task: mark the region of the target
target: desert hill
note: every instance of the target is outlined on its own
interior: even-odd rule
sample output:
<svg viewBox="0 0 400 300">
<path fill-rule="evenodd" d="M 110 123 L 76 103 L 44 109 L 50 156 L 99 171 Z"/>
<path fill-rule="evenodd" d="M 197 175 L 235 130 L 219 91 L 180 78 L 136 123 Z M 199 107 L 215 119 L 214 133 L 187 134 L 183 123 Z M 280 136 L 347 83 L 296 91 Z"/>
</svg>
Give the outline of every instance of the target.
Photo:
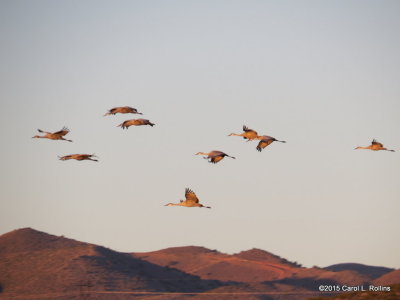
<svg viewBox="0 0 400 300">
<path fill-rule="evenodd" d="M 244 282 L 258 282 L 276 280 L 284 278 L 289 276 L 296 272 L 296 266 L 274 255 L 262 250 L 254 249 L 237 254 L 231 255 L 221 253 L 217 251 L 199 247 L 189 246 L 191 247 L 176 247 L 152 252 L 140 253 L 132 253 L 133 256 L 161 266 L 173 267 L 190 274 L 198 276 L 203 279 L 210 279 L 223 281 Z"/>
<path fill-rule="evenodd" d="M 289 261 L 266 251 L 258 249 L 253 249 L 230 255 L 221 253 L 217 251 L 199 247 L 189 246 L 191 247 L 175 247 L 152 252 L 140 253 L 132 253 L 133 256 L 164 267 L 172 267 L 187 273 L 198 276 L 202 279 L 223 281 L 228 282 L 244 282 L 248 283 L 259 282 L 272 282 L 293 285 L 304 288 L 315 289 L 318 285 L 323 283 L 342 284 L 363 284 L 372 280 L 373 278 L 353 270 L 333 271 L 320 268 L 303 268 L 298 264 Z M 387 269 L 388 272 L 393 269 Z"/>
<path fill-rule="evenodd" d="M 377 285 L 381 285 L 394 284 L 400 283 L 400 269 L 390 272 L 385 274 L 378 278 L 373 281 L 373 284 Z"/>
<path fill-rule="evenodd" d="M 375 267 L 353 264 L 336 265 L 328 268 L 306 268 L 264 250 L 252 249 L 231 255 L 197 246 L 177 247 L 143 253 L 122 253 L 100 246 L 42 232 L 29 228 L 24 228 L 0 235 L 0 299 L 43 299 L 47 298 L 68 299 L 78 299 L 91 294 L 97 299 L 153 299 L 157 300 L 184 299 L 261 299 L 300 300 L 319 295 L 318 284 L 341 284 L 354 285 L 374 282 L 382 284 L 399 282 L 399 272 L 388 268 Z M 377 272 L 384 274 L 377 278 Z"/>
<path fill-rule="evenodd" d="M 187 274 L 175 269 L 161 267 L 133 257 L 129 254 L 116 252 L 106 248 L 65 238 L 51 235 L 28 228 L 24 228 L 0 236 L 0 282 L 2 292 L 8 295 L 67 293 L 77 293 L 89 283 L 91 289 L 105 291 L 114 290 L 157 291 L 201 292 L 219 286 L 218 282 L 201 280 L 195 276 Z"/>
<path fill-rule="evenodd" d="M 394 270 L 394 269 L 390 268 L 373 266 L 363 265 L 365 264 L 349 263 L 344 263 L 340 264 L 337 264 L 326 267 L 323 268 L 323 269 L 335 272 L 342 271 L 355 271 L 361 274 L 363 274 L 367 276 L 372 279 L 375 279 L 381 277 L 381 276 Z"/>
</svg>

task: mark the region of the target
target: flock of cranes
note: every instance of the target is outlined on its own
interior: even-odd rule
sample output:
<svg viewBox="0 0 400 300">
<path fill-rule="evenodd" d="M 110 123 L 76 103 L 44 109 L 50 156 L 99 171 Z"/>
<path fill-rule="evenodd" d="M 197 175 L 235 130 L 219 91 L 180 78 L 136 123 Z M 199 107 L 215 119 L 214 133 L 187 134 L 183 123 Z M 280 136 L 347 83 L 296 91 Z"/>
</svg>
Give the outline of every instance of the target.
<svg viewBox="0 0 400 300">
<path fill-rule="evenodd" d="M 277 142 L 286 143 L 286 141 L 278 140 L 273 137 L 265 135 L 258 136 L 258 132 L 243 125 L 243 133 L 238 134 L 234 133 L 229 134 L 229 136 L 239 136 L 248 141 L 259 140 L 256 150 L 260 152 L 272 143 Z M 164 206 L 203 207 L 212 208 L 199 203 L 199 200 L 194 192 L 190 189 L 186 187 L 185 194 L 185 200 L 182 200 L 178 203 L 169 203 Z M 38 129 L 39 132 L 45 134 L 40 136 L 38 135 L 33 136 L 33 138 L 44 138 L 54 140 L 62 140 L 72 142 L 72 140 L 66 139 L 63 137 L 70 132 L 68 128 L 64 127 L 60 130 L 52 133 Z M 211 163 L 215 164 L 221 161 L 225 157 L 236 158 L 221 151 L 215 150 L 208 152 L 199 152 L 195 155 L 202 155 Z M 117 126 L 127 130 L 130 126 L 135 126 L 150 125 L 152 128 L 155 124 L 146 119 L 130 119 L 132 120 L 127 120 Z M 130 113 L 143 115 L 137 109 L 127 106 L 116 107 L 109 110 L 104 116 Z M 73 159 L 80 161 L 85 160 L 89 160 L 98 162 L 98 160 L 93 158 L 99 158 L 94 154 L 72 154 L 59 157 L 62 161 Z M 394 150 L 390 150 L 384 147 L 383 144 L 373 139 L 373 140 L 370 146 L 364 147 L 359 146 L 354 149 L 366 149 L 375 151 L 384 150 L 394 152 Z"/>
</svg>

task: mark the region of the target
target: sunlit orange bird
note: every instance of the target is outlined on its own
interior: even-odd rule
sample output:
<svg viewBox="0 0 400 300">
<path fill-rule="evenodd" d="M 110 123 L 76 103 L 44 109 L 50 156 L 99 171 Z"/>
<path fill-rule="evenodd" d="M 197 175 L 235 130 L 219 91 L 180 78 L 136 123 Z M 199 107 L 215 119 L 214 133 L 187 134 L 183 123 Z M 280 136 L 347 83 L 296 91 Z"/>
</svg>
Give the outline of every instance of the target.
<svg viewBox="0 0 400 300">
<path fill-rule="evenodd" d="M 258 138 L 258 135 L 256 131 L 248 128 L 248 127 L 244 125 L 243 128 L 243 130 L 244 132 L 240 134 L 232 133 L 228 135 L 231 136 L 239 136 L 244 137 L 242 138 L 249 140 L 247 141 L 253 140 Z"/>
<path fill-rule="evenodd" d="M 118 113 L 125 114 L 127 113 L 138 114 L 142 115 L 142 113 L 138 112 L 137 109 L 127 106 L 123 106 L 125 107 L 116 107 L 109 110 L 104 116 L 110 115 L 114 115 Z"/>
<path fill-rule="evenodd" d="M 196 195 L 191 189 L 187 188 L 186 187 L 185 194 L 185 200 L 180 200 L 180 202 L 178 203 L 169 203 L 164 206 L 176 206 L 195 207 L 199 207 L 212 208 L 208 206 L 204 206 L 204 205 L 199 203 L 199 200 Z"/>
<path fill-rule="evenodd" d="M 43 136 L 36 135 L 32 137 L 34 138 L 45 138 L 53 140 L 63 140 L 67 141 L 72 142 L 72 140 L 65 139 L 64 136 L 69 133 L 69 132 L 68 128 L 64 127 L 63 126 L 62 130 L 53 133 L 49 132 L 43 131 L 40 129 L 37 130 L 41 133 L 45 133 L 44 134 Z"/>
<path fill-rule="evenodd" d="M 364 147 L 359 146 L 354 149 L 367 149 L 375 151 L 384 150 L 388 151 L 395 152 L 395 150 L 390 150 L 386 148 L 384 148 L 382 143 L 380 143 L 374 139 L 373 140 L 370 146 Z"/>
<path fill-rule="evenodd" d="M 271 144 L 271 143 L 275 141 L 277 142 L 286 143 L 286 141 L 284 141 L 278 140 L 272 137 L 264 135 L 265 136 L 259 136 L 258 138 L 260 141 L 257 146 L 256 149 L 260 152 L 265 148 Z"/>
<path fill-rule="evenodd" d="M 217 163 L 222 160 L 225 156 L 228 157 L 235 159 L 235 157 L 230 156 L 227 154 L 221 151 L 214 150 L 208 153 L 202 152 L 195 153 L 197 154 L 195 155 L 202 155 L 207 156 L 202 158 L 206 159 L 210 159 L 209 162 L 214 164 Z"/>
<path fill-rule="evenodd" d="M 121 127 L 123 129 L 127 129 L 131 126 L 138 126 L 147 125 L 154 126 L 155 124 L 150 122 L 149 120 L 145 119 L 131 119 L 133 120 L 129 120 L 125 121 L 117 126 L 117 127 Z"/>
<path fill-rule="evenodd" d="M 74 159 L 79 161 L 86 160 L 97 161 L 95 162 L 99 161 L 95 159 L 92 159 L 92 157 L 98 157 L 94 154 L 73 154 L 69 155 L 63 156 L 61 158 L 59 155 L 59 159 L 64 161 L 67 160 Z"/>
</svg>

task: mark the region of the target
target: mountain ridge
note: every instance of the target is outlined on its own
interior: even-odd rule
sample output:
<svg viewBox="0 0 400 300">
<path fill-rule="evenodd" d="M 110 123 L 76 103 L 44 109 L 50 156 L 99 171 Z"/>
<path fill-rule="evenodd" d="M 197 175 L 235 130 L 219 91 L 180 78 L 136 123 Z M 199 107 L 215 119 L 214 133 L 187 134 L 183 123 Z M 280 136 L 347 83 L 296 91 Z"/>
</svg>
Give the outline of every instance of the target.
<svg viewBox="0 0 400 300">
<path fill-rule="evenodd" d="M 79 297 L 83 285 L 97 291 L 96 299 L 109 299 L 106 293 L 137 292 L 139 299 L 153 297 L 139 293 L 163 293 L 162 299 L 173 299 L 171 293 L 193 293 L 198 294 L 195 298 L 201 299 L 203 293 L 267 293 L 270 299 L 275 299 L 273 295 L 283 293 L 279 299 L 303 300 L 308 295 L 317 291 L 318 284 L 360 284 L 374 282 L 385 282 L 385 274 L 389 282 L 398 281 L 398 270 L 363 265 L 360 272 L 351 269 L 355 264 L 338 264 L 340 270 L 331 270 L 324 268 L 306 268 L 264 250 L 254 248 L 234 254 L 227 254 L 199 246 L 172 247 L 155 251 L 126 253 L 112 250 L 105 247 L 50 234 L 30 228 L 22 228 L 0 235 L 0 296 L 10 297 L 15 296 L 42 295 L 46 293 L 75 293 L 73 297 Z M 367 275 L 372 269 L 385 273 L 380 277 Z M 285 293 L 299 293 L 286 299 Z M 247 299 L 259 299 L 259 295 L 252 296 Z M 119 299 L 129 299 L 129 296 L 119 296 Z"/>
</svg>

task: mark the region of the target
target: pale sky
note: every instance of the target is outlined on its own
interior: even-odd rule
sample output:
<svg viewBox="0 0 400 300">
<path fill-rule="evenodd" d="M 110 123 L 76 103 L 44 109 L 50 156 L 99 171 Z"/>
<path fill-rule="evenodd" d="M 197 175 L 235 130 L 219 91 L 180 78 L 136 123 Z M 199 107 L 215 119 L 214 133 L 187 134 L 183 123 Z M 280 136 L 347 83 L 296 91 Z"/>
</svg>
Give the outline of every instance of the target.
<svg viewBox="0 0 400 300">
<path fill-rule="evenodd" d="M 0 234 L 19 228 L 27 227 L 127 252 L 152 251 L 168 247 L 196 245 L 231 253 L 258 247 L 307 266 L 352 262 L 399 268 L 400 154 L 400 1 L 392 1 L 112 1 L 4 1 L 0 2 L 0 94 L 2 113 L 0 120 L 1 147 Z M 274 143 L 260 153 L 255 150 L 257 142 L 246 142 L 238 137 L 227 137 L 231 132 L 240 133 L 244 125 L 288 143 Z M 165 207 L 165 203 L 183 200 L 185 187 L 193 188 L 201 202 L 213 209 Z M 64 125 L 72 131 L 67 136 L 73 143 L 32 138 L 38 130 L 59 131 Z M 212 165 L 194 153 L 220 150 L 237 157 Z M 137 108 L 143 115 L 102 116 L 109 108 L 126 105 Z M 75 153 L 96 153 L 101 161 L 59 161 L 57 156 Z M 116 126 L 125 120 L 140 117 L 150 119 L 156 126 L 131 127 L 126 131 Z M 368 146 L 373 138 L 397 152 L 353 150 L 356 146 Z"/>
</svg>

